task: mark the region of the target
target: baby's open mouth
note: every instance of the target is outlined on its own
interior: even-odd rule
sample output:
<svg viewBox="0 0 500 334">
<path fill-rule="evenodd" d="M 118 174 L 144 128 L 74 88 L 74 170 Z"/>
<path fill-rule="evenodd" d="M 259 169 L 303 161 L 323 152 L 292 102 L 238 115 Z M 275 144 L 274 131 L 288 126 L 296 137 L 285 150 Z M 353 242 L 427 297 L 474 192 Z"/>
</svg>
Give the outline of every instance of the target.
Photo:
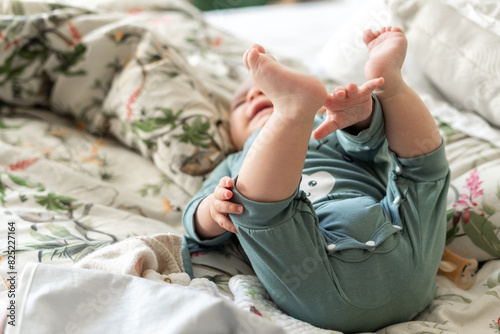
<svg viewBox="0 0 500 334">
<path fill-rule="evenodd" d="M 271 101 L 267 99 L 263 99 L 258 101 L 253 104 L 251 111 L 251 115 L 250 119 L 252 119 L 261 112 L 267 109 L 273 108 L 273 105 Z"/>
</svg>

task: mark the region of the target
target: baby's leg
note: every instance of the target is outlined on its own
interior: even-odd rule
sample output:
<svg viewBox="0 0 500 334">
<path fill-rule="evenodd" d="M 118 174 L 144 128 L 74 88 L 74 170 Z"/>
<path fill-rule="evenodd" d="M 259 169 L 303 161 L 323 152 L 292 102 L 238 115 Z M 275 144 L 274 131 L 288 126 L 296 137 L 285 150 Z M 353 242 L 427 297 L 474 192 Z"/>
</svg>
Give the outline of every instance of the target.
<svg viewBox="0 0 500 334">
<path fill-rule="evenodd" d="M 259 202 L 277 202 L 290 197 L 298 187 L 314 122 L 314 117 L 318 109 L 327 103 L 327 107 L 341 113 L 346 110 L 354 111 L 359 109 L 358 105 L 365 105 L 367 100 L 371 103 L 370 93 L 379 85 L 367 83 L 359 88 L 355 85 L 349 90 L 349 96 L 335 97 L 328 95 L 324 86 L 319 79 L 309 75 L 302 74 L 289 70 L 281 65 L 272 57 L 266 54 L 261 46 L 256 45 L 246 52 L 244 56 L 244 62 L 256 84 L 273 102 L 274 112 L 253 143 L 244 160 L 235 186 L 241 194 L 249 199 Z M 335 118 L 346 126 L 352 125 L 355 120 L 348 121 L 349 117 Z"/>
<path fill-rule="evenodd" d="M 437 127 L 433 118 L 425 105 L 419 97 L 404 81 L 401 75 L 401 69 L 406 54 L 407 40 L 401 29 L 393 27 L 387 27 L 375 32 L 365 31 L 363 38 L 369 50 L 369 59 L 365 66 L 365 75 L 370 79 L 384 77 L 384 84 L 375 92 L 381 103 L 385 119 L 385 126 L 388 142 L 391 149 L 401 158 L 407 158 L 421 156 L 435 151 L 441 144 L 441 138 Z"/>
<path fill-rule="evenodd" d="M 246 156 L 242 166 L 235 186 L 242 195 L 249 199 L 260 202 L 276 202 L 290 197 L 295 191 L 299 183 L 310 137 L 314 123 L 314 116 L 317 110 L 326 102 L 327 96 L 326 89 L 319 79 L 292 71 L 279 64 L 272 56 L 265 54 L 261 46 L 255 45 L 244 54 L 244 62 L 257 86 L 270 98 L 273 103 L 274 109 L 273 113 L 253 143 Z"/>
</svg>

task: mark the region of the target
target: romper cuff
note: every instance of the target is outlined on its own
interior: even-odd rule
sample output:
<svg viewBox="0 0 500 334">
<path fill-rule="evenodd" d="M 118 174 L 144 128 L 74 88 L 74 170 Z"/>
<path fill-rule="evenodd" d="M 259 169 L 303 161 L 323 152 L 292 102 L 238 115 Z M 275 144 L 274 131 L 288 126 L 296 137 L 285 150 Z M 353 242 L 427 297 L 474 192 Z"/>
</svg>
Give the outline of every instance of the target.
<svg viewBox="0 0 500 334">
<path fill-rule="evenodd" d="M 449 166 L 445 151 L 444 141 L 442 140 L 441 146 L 433 152 L 418 157 L 410 158 L 398 158 L 392 151 L 391 154 L 393 160 L 399 168 L 396 167 L 396 174 L 398 174 L 402 177 L 408 179 L 418 182 L 433 182 L 442 179 L 448 175 L 449 171 Z"/>
<path fill-rule="evenodd" d="M 385 139 L 385 134 L 383 112 L 379 100 L 373 93 L 372 98 L 374 103 L 371 123 L 368 128 L 361 131 L 356 135 L 353 135 L 343 130 L 338 131 L 337 134 L 339 140 L 346 151 L 352 151 L 350 150 L 358 151 L 362 148 L 366 148 L 368 149 L 376 147 Z"/>
<path fill-rule="evenodd" d="M 232 190 L 233 192 L 232 202 L 243 205 L 245 211 L 241 214 L 229 214 L 230 218 L 237 228 L 239 226 L 252 229 L 257 229 L 268 228 L 274 226 L 273 222 L 275 221 L 280 224 L 293 216 L 294 212 L 290 205 L 294 199 L 298 197 L 299 192 L 299 188 L 297 188 L 292 196 L 282 201 L 269 203 L 256 202 L 246 198 L 239 192 L 235 186 Z M 236 186 L 238 177 L 237 175 L 234 179 L 234 183 Z"/>
</svg>

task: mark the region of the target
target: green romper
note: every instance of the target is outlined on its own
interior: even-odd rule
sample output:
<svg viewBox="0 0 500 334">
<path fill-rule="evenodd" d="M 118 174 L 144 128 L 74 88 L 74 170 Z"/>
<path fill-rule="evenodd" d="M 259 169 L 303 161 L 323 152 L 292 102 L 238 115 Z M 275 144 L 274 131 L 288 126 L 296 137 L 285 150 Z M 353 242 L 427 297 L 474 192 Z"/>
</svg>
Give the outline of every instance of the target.
<svg viewBox="0 0 500 334">
<path fill-rule="evenodd" d="M 385 135 L 383 114 L 378 100 L 374 97 L 375 105 L 372 123 L 369 128 L 354 136 L 340 130 L 319 141 L 311 137 L 301 182 L 294 195 L 284 201 L 273 203 L 259 203 L 245 199 L 235 188 L 232 201 L 243 204 L 245 210 L 242 215 L 229 215 L 239 233 L 237 237 L 252 264 L 255 272 L 279 308 L 289 315 L 319 327 L 346 332 L 374 331 L 386 326 L 412 319 L 430 303 L 435 294 L 435 278 L 445 244 L 445 230 L 446 198 L 449 181 L 449 169 L 443 146 L 428 155 L 407 159 L 398 158 L 389 149 Z M 230 176 L 237 182 L 237 176 L 245 155 L 258 132 L 247 141 L 243 150 L 230 156 L 215 169 L 200 191 L 187 206 L 183 219 L 186 230 L 191 238 L 204 245 L 218 245 L 234 234 L 229 232 L 210 240 L 200 240 L 194 230 L 193 215 L 199 203 L 215 189 L 221 177 Z M 315 127 L 323 121 L 322 116 L 316 116 Z"/>
</svg>

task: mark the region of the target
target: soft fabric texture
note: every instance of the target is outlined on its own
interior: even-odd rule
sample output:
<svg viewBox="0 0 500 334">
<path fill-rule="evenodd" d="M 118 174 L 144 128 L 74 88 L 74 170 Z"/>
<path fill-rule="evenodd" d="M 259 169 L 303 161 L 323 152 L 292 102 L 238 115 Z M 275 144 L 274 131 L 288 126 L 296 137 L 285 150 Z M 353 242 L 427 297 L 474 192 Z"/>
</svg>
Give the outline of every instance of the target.
<svg viewBox="0 0 500 334">
<path fill-rule="evenodd" d="M 192 264 L 182 264 L 181 255 L 182 237 L 175 234 L 159 234 L 149 237 L 133 237 L 103 248 L 88 255 L 76 264 L 76 268 L 91 269 L 88 273 L 73 272 L 79 277 L 87 277 L 79 281 L 79 285 L 98 279 L 110 280 L 109 276 L 101 274 L 96 274 L 95 270 L 118 274 L 122 274 L 145 278 L 150 281 L 175 284 L 189 290 L 204 292 L 216 297 L 222 297 L 214 283 L 204 278 L 191 279 L 182 269 Z M 332 333 L 294 318 L 285 314 L 274 305 L 258 278 L 254 275 L 236 275 L 229 280 L 228 285 L 234 298 L 234 305 L 241 309 L 257 315 L 266 319 L 252 324 L 252 330 L 265 330 L 273 323 L 284 329 L 290 334 L 317 333 Z M 29 277 L 23 281 L 24 285 L 45 283 L 43 276 L 35 281 L 31 275 L 37 267 L 29 264 L 23 276 Z M 128 284 L 133 283 L 143 287 L 150 287 L 149 283 L 135 281 L 115 275 L 112 279 L 121 284 Z M 258 310 L 250 299 L 257 297 L 255 292 L 248 291 L 258 291 L 260 303 L 256 303 Z M 177 289 L 171 292 L 174 297 L 185 290 Z M 217 313 L 213 317 L 218 320 L 226 317 Z M 237 322 L 243 326 L 246 322 L 238 317 Z M 55 301 L 58 297 L 51 295 L 45 296 Z M 160 289 L 163 287 L 151 285 L 150 289 Z M 190 302 L 196 302 L 188 296 L 184 296 Z M 215 331 L 216 327 L 211 326 L 210 330 Z M 185 331 L 194 330 L 186 327 Z M 249 308 L 249 302 L 253 306 Z M 71 292 L 71 288 L 67 289 Z"/>
<path fill-rule="evenodd" d="M 149 237 L 139 237 L 129 238 L 99 250 L 90 254 L 75 265 L 80 268 L 100 270 L 142 277 L 161 282 L 163 281 L 183 285 L 188 285 L 190 280 L 189 276 L 185 273 L 182 258 L 182 236 L 174 234 L 161 234 Z"/>
<path fill-rule="evenodd" d="M 474 111 L 496 126 L 500 126 L 500 116 L 498 112 L 500 108 L 500 11 L 497 3 L 486 0 L 462 1 L 391 0 L 387 0 L 390 9 L 394 11 L 401 20 L 407 33 L 408 41 L 412 44 L 422 71 L 427 75 L 440 92 L 444 94 L 451 103 L 465 110 Z"/>
<path fill-rule="evenodd" d="M 17 290 L 18 297 L 16 326 L 7 325 L 6 334 L 26 334 L 37 333 L 41 334 L 64 333 L 197 333 L 248 333 L 253 332 L 273 334 L 285 333 L 284 329 L 261 319 L 256 315 L 238 308 L 219 294 L 213 283 L 205 279 L 197 279 L 196 283 L 187 287 L 156 282 L 137 277 L 109 272 L 40 264 L 30 264 L 23 270 L 21 285 Z"/>
</svg>

